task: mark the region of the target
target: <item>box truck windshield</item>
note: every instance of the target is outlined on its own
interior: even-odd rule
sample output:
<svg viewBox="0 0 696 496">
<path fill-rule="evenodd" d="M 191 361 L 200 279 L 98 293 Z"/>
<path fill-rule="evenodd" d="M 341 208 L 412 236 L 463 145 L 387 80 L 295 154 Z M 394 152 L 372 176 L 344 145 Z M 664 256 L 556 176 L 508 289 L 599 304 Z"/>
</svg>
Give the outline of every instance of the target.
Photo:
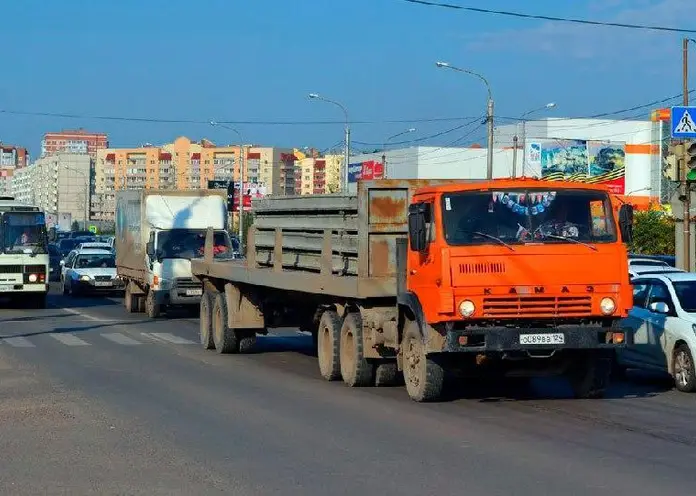
<svg viewBox="0 0 696 496">
<path fill-rule="evenodd" d="M 174 230 L 160 231 L 157 234 L 157 239 L 156 246 L 158 259 L 185 259 L 198 258 L 203 256 L 205 245 L 206 230 L 198 229 L 172 229 Z M 237 241 L 231 239 L 226 231 L 215 231 L 213 241 L 215 258 L 223 258 L 232 257 L 239 249 Z"/>
</svg>

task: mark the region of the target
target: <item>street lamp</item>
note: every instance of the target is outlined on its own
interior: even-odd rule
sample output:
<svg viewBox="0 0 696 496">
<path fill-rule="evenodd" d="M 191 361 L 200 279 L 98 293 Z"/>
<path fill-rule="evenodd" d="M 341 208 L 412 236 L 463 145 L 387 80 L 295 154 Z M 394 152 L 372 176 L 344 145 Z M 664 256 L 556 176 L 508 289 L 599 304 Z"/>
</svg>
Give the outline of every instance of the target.
<svg viewBox="0 0 696 496">
<path fill-rule="evenodd" d="M 470 70 L 464 69 L 451 65 L 447 62 L 438 61 L 435 65 L 439 68 L 445 68 L 468 74 L 479 78 L 486 86 L 488 94 L 487 108 L 488 140 L 487 163 L 487 179 L 491 180 L 493 177 L 493 150 L 494 128 L 493 118 L 494 112 L 494 104 L 490 85 L 487 79 L 480 74 Z"/>
<path fill-rule="evenodd" d="M 393 139 L 402 135 L 414 132 L 416 131 L 416 128 L 410 128 L 408 129 L 393 135 L 388 138 L 385 142 L 383 148 L 382 160 L 384 169 L 384 177 L 386 178 L 387 174 L 387 170 L 386 153 L 387 144 Z"/>
<path fill-rule="evenodd" d="M 522 122 L 522 145 L 523 153 L 522 176 L 525 176 L 526 160 L 526 121 L 525 117 L 531 114 L 539 111 L 552 109 L 556 107 L 556 102 L 551 102 L 541 107 L 533 109 L 524 113 L 519 117 Z M 516 134 L 513 138 L 514 149 L 513 164 L 513 178 L 517 178 L 517 147 L 518 137 Z"/>
<path fill-rule="evenodd" d="M 214 121 L 210 121 L 210 125 L 214 127 L 220 127 L 234 133 L 238 136 L 240 144 L 239 171 L 239 218 L 238 235 L 240 247 L 242 246 L 244 236 L 243 229 L 243 208 L 244 168 L 244 150 L 243 139 L 240 132 L 234 128 Z M 233 182 L 233 177 L 231 177 L 229 182 Z"/>
<path fill-rule="evenodd" d="M 338 102 L 324 97 L 316 93 L 311 93 L 307 96 L 311 99 L 320 100 L 334 105 L 338 107 L 343 111 L 345 118 L 345 134 L 344 161 L 342 174 L 343 184 L 343 191 L 347 193 L 348 187 L 349 170 L 350 150 L 350 132 L 348 112 L 344 106 Z"/>
</svg>

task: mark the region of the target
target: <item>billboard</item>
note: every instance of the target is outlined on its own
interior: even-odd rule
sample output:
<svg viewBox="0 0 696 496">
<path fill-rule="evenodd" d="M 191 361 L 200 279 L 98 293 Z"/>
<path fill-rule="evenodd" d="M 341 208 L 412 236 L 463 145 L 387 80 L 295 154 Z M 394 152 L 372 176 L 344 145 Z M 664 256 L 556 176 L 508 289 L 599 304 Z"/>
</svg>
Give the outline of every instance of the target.
<svg viewBox="0 0 696 496">
<path fill-rule="evenodd" d="M 532 141 L 529 146 L 528 153 L 528 163 L 540 171 L 540 177 L 545 180 L 564 180 L 607 185 L 614 194 L 625 194 L 625 142 L 616 142 L 573 140 L 545 139 Z"/>
<path fill-rule="evenodd" d="M 252 199 L 264 197 L 267 193 L 267 189 L 263 184 L 246 182 L 244 185 L 243 206 L 245 211 L 249 211 L 251 208 L 251 203 Z M 208 180 L 208 189 L 219 189 L 228 190 L 229 181 L 225 180 Z M 238 197 L 239 199 L 239 182 L 235 181 L 233 184 L 234 186 L 234 202 L 232 211 L 236 213 L 239 209 Z M 232 202 L 233 198 L 228 193 L 228 202 Z"/>
<path fill-rule="evenodd" d="M 357 163 L 352 163 L 349 165 L 348 176 L 348 183 L 354 183 L 360 180 L 384 179 L 384 163 L 372 160 L 368 161 Z"/>
</svg>

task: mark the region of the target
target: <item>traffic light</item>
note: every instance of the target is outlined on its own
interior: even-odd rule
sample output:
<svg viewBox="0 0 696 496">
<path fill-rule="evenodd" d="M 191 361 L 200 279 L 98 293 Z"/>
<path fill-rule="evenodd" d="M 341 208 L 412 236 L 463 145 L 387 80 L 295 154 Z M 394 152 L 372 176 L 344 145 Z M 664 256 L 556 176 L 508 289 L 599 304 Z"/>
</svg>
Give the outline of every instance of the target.
<svg viewBox="0 0 696 496">
<path fill-rule="evenodd" d="M 238 210 L 238 204 L 235 185 L 234 181 L 229 181 L 227 187 L 227 207 L 229 212 L 233 212 Z"/>
<path fill-rule="evenodd" d="M 692 181 L 696 181 L 696 141 L 684 144 L 685 149 L 684 154 L 685 165 L 687 172 L 687 180 Z"/>
</svg>

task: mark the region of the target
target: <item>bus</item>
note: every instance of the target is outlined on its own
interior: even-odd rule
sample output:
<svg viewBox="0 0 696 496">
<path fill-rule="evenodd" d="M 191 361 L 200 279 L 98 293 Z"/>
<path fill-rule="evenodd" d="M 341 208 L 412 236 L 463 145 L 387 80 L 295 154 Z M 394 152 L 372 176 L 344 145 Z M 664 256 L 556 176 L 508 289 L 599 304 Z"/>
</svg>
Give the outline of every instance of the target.
<svg viewBox="0 0 696 496">
<path fill-rule="evenodd" d="M 0 295 L 30 308 L 45 308 L 47 294 L 49 290 L 49 257 L 45 213 L 40 207 L 19 202 L 14 197 L 0 196 Z"/>
</svg>

